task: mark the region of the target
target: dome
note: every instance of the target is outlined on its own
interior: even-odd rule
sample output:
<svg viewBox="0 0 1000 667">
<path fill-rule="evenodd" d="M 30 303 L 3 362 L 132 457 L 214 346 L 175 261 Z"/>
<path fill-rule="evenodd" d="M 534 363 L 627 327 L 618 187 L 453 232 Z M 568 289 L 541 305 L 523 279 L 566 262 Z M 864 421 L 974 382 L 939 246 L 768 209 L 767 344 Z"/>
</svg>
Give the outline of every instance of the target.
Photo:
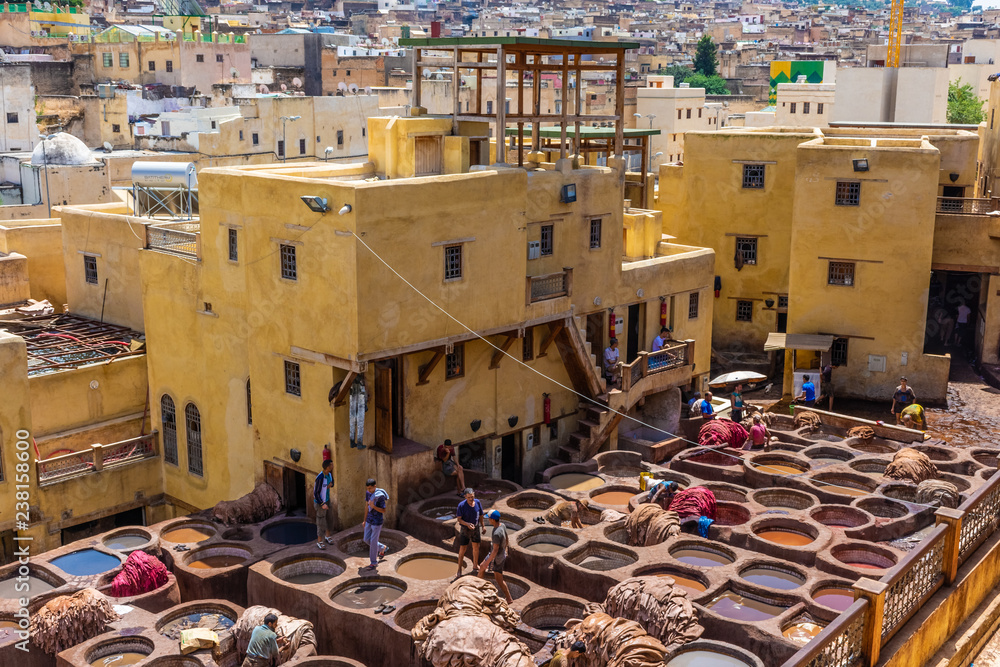
<svg viewBox="0 0 1000 667">
<path fill-rule="evenodd" d="M 78 165 L 96 162 L 91 153 L 90 149 L 79 139 L 69 134 L 61 132 L 53 135 L 48 139 L 40 141 L 33 150 L 31 158 L 31 165 L 41 165 L 47 163 L 53 165 Z M 43 154 L 43 142 L 44 144 L 44 157 Z"/>
</svg>

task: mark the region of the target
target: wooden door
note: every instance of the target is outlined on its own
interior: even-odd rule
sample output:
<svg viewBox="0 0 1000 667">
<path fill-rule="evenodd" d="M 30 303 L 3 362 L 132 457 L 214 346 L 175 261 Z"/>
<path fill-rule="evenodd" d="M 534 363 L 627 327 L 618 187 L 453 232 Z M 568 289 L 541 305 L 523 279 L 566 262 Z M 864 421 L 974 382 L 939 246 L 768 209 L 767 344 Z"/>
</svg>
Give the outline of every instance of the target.
<svg viewBox="0 0 1000 667">
<path fill-rule="evenodd" d="M 418 176 L 440 174 L 442 170 L 441 142 L 439 137 L 433 136 L 429 137 L 416 137 L 414 141 L 415 143 L 415 175 Z"/>
<path fill-rule="evenodd" d="M 379 361 L 375 366 L 375 442 L 377 447 L 388 453 L 392 453 L 393 423 L 392 395 L 393 391 L 393 375 L 391 365 Z"/>
</svg>

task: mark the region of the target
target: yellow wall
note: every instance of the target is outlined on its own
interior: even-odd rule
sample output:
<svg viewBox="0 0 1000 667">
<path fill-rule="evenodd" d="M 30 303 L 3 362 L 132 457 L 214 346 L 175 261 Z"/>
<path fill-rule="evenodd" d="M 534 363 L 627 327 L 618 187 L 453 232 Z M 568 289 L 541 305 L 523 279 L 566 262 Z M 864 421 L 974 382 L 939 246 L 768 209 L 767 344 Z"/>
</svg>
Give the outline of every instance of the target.
<svg viewBox="0 0 1000 667">
<path fill-rule="evenodd" d="M 0 375 L 4 380 L 4 400 L 0 401 L 0 462 L 3 472 L 3 479 L 0 483 L 0 500 L 7 509 L 0 518 L 0 531 L 14 528 L 16 493 L 17 474 L 29 474 L 31 479 L 35 477 L 33 465 L 27 470 L 18 471 L 16 466 L 19 462 L 17 452 L 27 450 L 30 461 L 34 460 L 34 450 L 17 449 L 17 433 L 22 430 L 32 431 L 30 396 L 26 372 L 27 362 L 26 346 L 20 337 L 0 330 Z"/>
<path fill-rule="evenodd" d="M 67 302 L 64 258 L 62 248 L 62 233 L 59 219 L 38 219 L 15 222 L 9 222 L 0 227 L 0 252 L 17 252 L 27 257 L 28 271 L 32 298 L 39 300 L 48 299 L 58 311 Z"/>
</svg>

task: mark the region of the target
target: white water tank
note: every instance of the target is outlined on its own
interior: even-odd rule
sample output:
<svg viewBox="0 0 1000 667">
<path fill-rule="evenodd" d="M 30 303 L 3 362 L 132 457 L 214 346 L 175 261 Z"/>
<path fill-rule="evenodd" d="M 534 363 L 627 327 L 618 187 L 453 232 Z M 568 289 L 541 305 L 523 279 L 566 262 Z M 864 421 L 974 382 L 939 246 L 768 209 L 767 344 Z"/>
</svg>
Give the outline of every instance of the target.
<svg viewBox="0 0 1000 667">
<path fill-rule="evenodd" d="M 192 190 L 197 190 L 197 179 L 195 165 L 190 162 L 169 162 L 147 161 L 135 161 L 132 167 L 132 180 L 134 185 L 146 187 L 182 187 Z"/>
</svg>

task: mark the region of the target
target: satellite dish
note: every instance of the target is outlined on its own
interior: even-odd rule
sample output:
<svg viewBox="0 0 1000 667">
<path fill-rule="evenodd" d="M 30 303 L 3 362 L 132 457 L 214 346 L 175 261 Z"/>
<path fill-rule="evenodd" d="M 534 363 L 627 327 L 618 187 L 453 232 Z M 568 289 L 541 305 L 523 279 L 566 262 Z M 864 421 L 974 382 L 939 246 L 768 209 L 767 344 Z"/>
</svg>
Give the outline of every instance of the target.
<svg viewBox="0 0 1000 667">
<path fill-rule="evenodd" d="M 287 85 L 285 84 L 281 84 L 280 87 L 281 91 L 287 91 Z"/>
<path fill-rule="evenodd" d="M 259 87 L 259 92 L 262 94 L 269 94 L 269 89 L 266 85 L 262 84 Z"/>
<path fill-rule="evenodd" d="M 230 70 L 230 76 L 235 79 L 239 77 L 240 73 L 239 72 L 235 67 L 231 67 Z"/>
<path fill-rule="evenodd" d="M 359 89 L 358 85 L 353 83 L 348 86 L 349 90 L 352 94 L 356 94 Z"/>
<path fill-rule="evenodd" d="M 113 146 L 110 142 L 104 141 L 103 146 L 104 150 L 109 153 L 113 152 Z"/>
<path fill-rule="evenodd" d="M 425 69 L 424 71 L 423 69 L 423 77 L 426 79 L 430 79 L 433 75 L 434 73 L 430 71 Z"/>
<path fill-rule="evenodd" d="M 293 78 L 292 82 L 293 86 L 297 87 L 301 87 L 302 83 L 300 79 L 296 77 L 297 78 Z"/>
<path fill-rule="evenodd" d="M 342 82 L 338 82 L 337 86 L 338 90 L 342 91 L 346 91 L 348 88 L 347 89 L 347 84 L 341 81 Z"/>
<path fill-rule="evenodd" d="M 372 94 L 372 90 L 370 86 L 366 86 L 364 89 L 365 96 L 366 95 L 370 95 Z"/>
</svg>

